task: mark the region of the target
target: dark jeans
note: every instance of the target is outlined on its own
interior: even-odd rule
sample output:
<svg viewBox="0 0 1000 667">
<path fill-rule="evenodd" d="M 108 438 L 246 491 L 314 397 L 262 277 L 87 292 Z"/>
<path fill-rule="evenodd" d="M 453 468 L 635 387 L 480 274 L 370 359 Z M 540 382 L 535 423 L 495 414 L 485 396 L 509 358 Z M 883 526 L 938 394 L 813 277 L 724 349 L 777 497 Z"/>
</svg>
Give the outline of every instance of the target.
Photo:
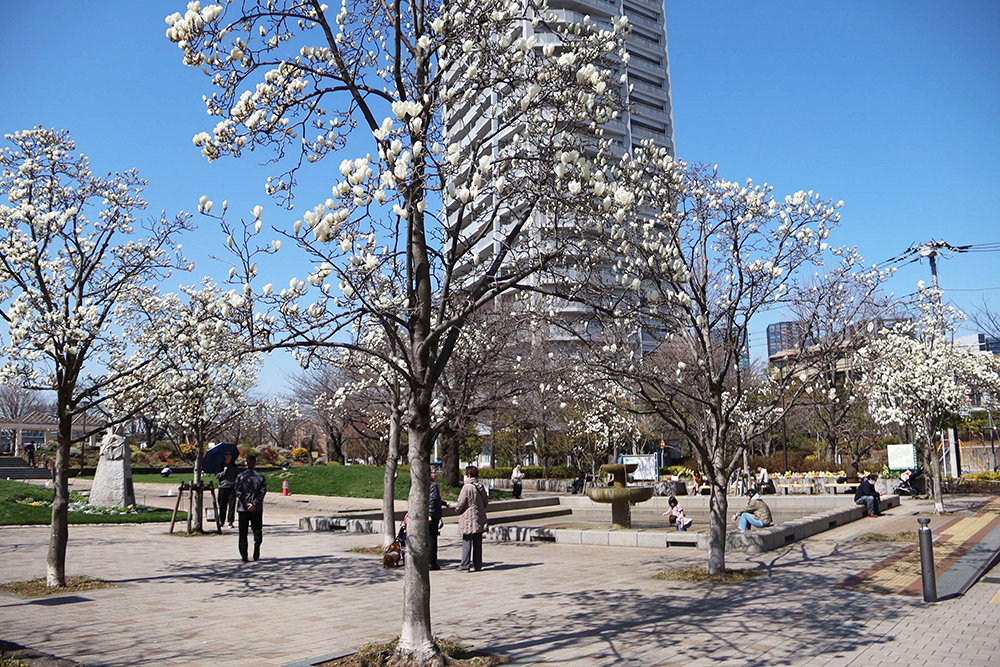
<svg viewBox="0 0 1000 667">
<path fill-rule="evenodd" d="M 865 506 L 867 514 L 876 516 L 880 515 L 879 501 L 880 499 L 873 496 L 869 496 L 861 496 L 855 500 L 856 504 Z"/>
<path fill-rule="evenodd" d="M 518 500 L 521 496 L 522 490 L 522 482 L 513 482 L 513 498 Z"/>
<path fill-rule="evenodd" d="M 259 552 L 260 545 L 262 541 L 262 508 L 252 512 L 238 512 L 239 524 L 239 535 L 238 542 L 239 552 L 242 558 L 246 560 L 248 556 L 248 527 L 252 529 L 254 538 L 254 551 L 255 559 Z"/>
<path fill-rule="evenodd" d="M 35 453 L 34 449 L 27 450 L 28 463 L 31 467 L 35 467 Z"/>
<path fill-rule="evenodd" d="M 217 519 L 217 523 L 220 527 L 225 523 L 234 524 L 236 506 L 235 487 L 220 487 L 218 497 L 219 507 Z"/>
<path fill-rule="evenodd" d="M 471 556 L 471 566 L 476 570 L 480 570 L 482 566 L 482 533 L 476 533 L 474 534 L 463 534 L 461 569 L 470 570 L 470 554 Z"/>
<path fill-rule="evenodd" d="M 429 522 L 428 564 L 431 569 L 437 569 L 439 566 L 437 553 L 439 529 L 439 519 L 432 518 Z"/>
</svg>

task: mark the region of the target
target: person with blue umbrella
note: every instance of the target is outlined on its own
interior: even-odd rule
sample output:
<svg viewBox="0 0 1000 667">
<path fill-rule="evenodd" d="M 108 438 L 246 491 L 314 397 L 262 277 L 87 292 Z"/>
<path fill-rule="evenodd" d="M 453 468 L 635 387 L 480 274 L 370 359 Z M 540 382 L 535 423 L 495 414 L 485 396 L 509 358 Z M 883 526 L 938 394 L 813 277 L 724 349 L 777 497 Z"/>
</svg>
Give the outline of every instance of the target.
<svg viewBox="0 0 1000 667">
<path fill-rule="evenodd" d="M 228 522 L 228 527 L 233 529 L 236 509 L 235 485 L 239 470 L 232 453 L 227 450 L 224 454 L 224 461 L 220 470 L 216 473 L 216 477 L 219 481 L 219 509 L 217 519 L 217 525 L 220 532 L 224 524 Z"/>
</svg>

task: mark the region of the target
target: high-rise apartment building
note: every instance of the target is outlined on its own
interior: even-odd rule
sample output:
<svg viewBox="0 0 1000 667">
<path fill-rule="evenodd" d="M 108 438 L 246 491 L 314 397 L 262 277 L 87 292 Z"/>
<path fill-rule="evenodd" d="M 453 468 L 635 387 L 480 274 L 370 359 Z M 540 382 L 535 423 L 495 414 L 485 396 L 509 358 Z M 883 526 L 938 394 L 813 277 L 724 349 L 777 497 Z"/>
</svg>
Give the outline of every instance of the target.
<svg viewBox="0 0 1000 667">
<path fill-rule="evenodd" d="M 626 69 L 628 85 L 622 89 L 629 109 L 603 127 L 603 138 L 609 141 L 613 152 L 619 156 L 637 147 L 645 140 L 667 149 L 671 157 L 675 155 L 668 54 L 663 0 L 548 0 L 549 14 L 554 14 L 558 23 L 585 23 L 585 16 L 592 25 L 610 29 L 615 16 L 626 15 L 632 28 L 626 43 L 629 59 Z M 449 143 L 457 142 L 462 145 L 493 135 L 496 142 L 505 142 L 508 137 L 502 133 L 495 133 L 494 121 L 489 112 L 496 99 L 463 100 L 446 111 L 446 130 Z M 497 241 L 504 226 L 503 219 L 491 219 L 494 233 L 479 236 L 469 229 L 469 236 L 479 238 L 471 250 L 478 259 L 484 262 L 497 250 Z M 583 316 L 586 309 L 582 306 L 565 305 L 563 313 L 567 321 Z M 546 30 L 535 33 L 538 49 L 558 38 Z M 555 326 L 545 338 L 551 342 L 556 342 L 563 337 Z M 523 24 L 523 37 L 529 37 L 536 32 L 530 21 Z M 451 216 L 455 206 L 448 211 Z"/>
<path fill-rule="evenodd" d="M 766 328 L 768 357 L 773 357 L 780 352 L 798 349 L 803 342 L 806 332 L 806 323 L 801 321 L 786 321 L 770 324 Z"/>
</svg>

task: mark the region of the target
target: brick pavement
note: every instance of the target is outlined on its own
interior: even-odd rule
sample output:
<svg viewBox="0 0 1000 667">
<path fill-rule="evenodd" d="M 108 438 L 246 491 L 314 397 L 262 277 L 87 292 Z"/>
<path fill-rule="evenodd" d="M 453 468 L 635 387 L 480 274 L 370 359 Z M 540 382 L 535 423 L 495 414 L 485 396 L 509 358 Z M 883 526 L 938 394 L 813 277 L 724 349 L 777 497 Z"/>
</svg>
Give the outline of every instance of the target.
<svg viewBox="0 0 1000 667">
<path fill-rule="evenodd" d="M 671 567 L 703 564 L 705 553 L 676 547 L 662 550 L 539 543 L 485 543 L 486 570 L 475 574 L 448 569 L 432 574 L 435 633 L 519 658 L 524 664 L 597 665 L 760 665 L 1000 665 L 995 632 L 1000 622 L 1000 577 L 989 576 L 960 599 L 929 606 L 912 597 L 873 594 L 835 588 L 838 584 L 894 554 L 900 545 L 855 542 L 852 538 L 864 531 L 915 528 L 913 503 L 886 518 L 847 525 L 780 550 L 757 555 L 729 554 L 731 567 L 762 567 L 768 575 L 736 587 L 653 580 L 650 575 Z M 234 534 L 191 538 L 163 535 L 164 526 L 71 526 L 68 573 L 94 575 L 117 582 L 120 587 L 67 596 L 66 604 L 47 604 L 0 595 L 0 637 L 92 666 L 149 665 L 280 665 L 394 635 L 400 626 L 401 572 L 383 570 L 377 558 L 350 553 L 350 547 L 376 545 L 378 536 L 299 532 L 294 526 L 267 518 L 262 561 L 245 565 L 238 561 Z M 0 580 L 11 581 L 43 575 L 48 528 L 0 528 Z M 459 541 L 442 539 L 443 564 L 457 564 Z"/>
</svg>

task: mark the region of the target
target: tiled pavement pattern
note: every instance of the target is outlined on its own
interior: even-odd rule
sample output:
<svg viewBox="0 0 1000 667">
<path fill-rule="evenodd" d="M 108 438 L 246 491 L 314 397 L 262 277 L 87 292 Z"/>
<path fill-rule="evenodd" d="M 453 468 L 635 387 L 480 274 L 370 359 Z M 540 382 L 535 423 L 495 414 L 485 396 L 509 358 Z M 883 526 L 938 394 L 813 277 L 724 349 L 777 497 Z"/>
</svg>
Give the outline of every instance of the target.
<svg viewBox="0 0 1000 667">
<path fill-rule="evenodd" d="M 730 554 L 732 567 L 761 567 L 768 575 L 735 587 L 653 580 L 650 575 L 671 567 L 703 564 L 704 553 L 677 547 L 661 550 L 538 543 L 485 543 L 486 568 L 481 573 L 432 572 L 434 631 L 538 665 L 776 665 L 965 665 L 983 667 L 1000 665 L 998 641 L 1000 578 L 990 574 L 962 598 L 930 606 L 909 596 L 872 594 L 836 588 L 844 579 L 867 570 L 899 550 L 899 545 L 853 542 L 860 532 L 913 529 L 922 504 L 911 501 L 882 519 L 857 522 L 774 552 L 756 555 Z M 68 560 L 70 574 L 89 574 L 119 582 L 119 587 L 57 599 L 46 604 L 0 595 L 0 637 L 91 665 L 280 665 L 396 634 L 400 624 L 401 572 L 383 570 L 376 558 L 349 553 L 351 547 L 376 545 L 375 536 L 299 532 L 292 524 L 266 525 L 262 561 L 245 565 L 238 561 L 234 534 L 191 538 L 163 535 L 164 526 L 71 526 Z M 0 580 L 11 581 L 43 575 L 48 528 L 0 528 Z M 443 539 L 441 553 L 446 565 L 456 565 L 459 541 Z"/>
<path fill-rule="evenodd" d="M 977 508 L 972 516 L 951 519 L 933 530 L 935 538 L 933 551 L 936 574 L 939 576 L 969 550 L 985 534 L 1000 526 L 1000 499 L 994 499 Z M 890 556 L 880 563 L 842 583 L 840 587 L 863 592 L 882 593 L 894 593 L 908 595 L 922 595 L 922 586 L 920 552 L 917 545 L 911 545 Z"/>
</svg>

